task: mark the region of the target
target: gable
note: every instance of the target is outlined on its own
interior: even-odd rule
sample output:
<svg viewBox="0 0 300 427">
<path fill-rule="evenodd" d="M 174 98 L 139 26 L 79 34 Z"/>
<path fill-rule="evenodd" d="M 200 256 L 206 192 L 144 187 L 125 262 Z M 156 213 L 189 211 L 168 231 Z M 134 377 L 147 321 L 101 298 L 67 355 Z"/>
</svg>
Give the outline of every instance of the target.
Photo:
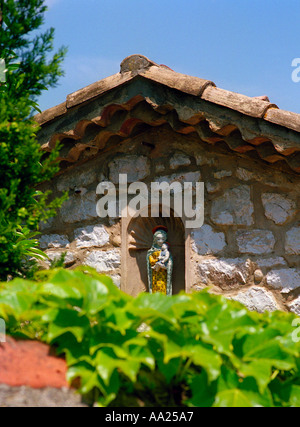
<svg viewBox="0 0 300 427">
<path fill-rule="evenodd" d="M 283 111 L 273 104 L 264 100 L 248 97 L 217 88 L 212 82 L 180 74 L 153 63 L 140 55 L 135 55 L 123 61 L 121 65 L 121 72 L 70 95 L 64 103 L 35 117 L 42 128 L 39 134 L 39 139 L 44 150 L 50 152 L 57 140 L 62 142 L 61 160 L 65 165 L 76 163 L 99 154 L 113 141 L 117 144 L 152 127 L 168 125 L 177 133 L 185 135 L 190 134 L 197 135 L 201 140 L 211 145 L 226 144 L 228 150 L 241 154 L 254 154 L 264 162 L 296 173 L 300 173 L 300 115 Z"/>
</svg>

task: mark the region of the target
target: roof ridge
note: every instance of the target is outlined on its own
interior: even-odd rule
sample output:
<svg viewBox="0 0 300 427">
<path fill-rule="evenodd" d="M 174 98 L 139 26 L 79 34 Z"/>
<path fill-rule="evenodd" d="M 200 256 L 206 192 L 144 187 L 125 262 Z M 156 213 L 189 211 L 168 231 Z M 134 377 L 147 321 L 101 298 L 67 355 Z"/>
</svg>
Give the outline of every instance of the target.
<svg viewBox="0 0 300 427">
<path fill-rule="evenodd" d="M 145 56 L 138 54 L 127 56 L 121 63 L 120 68 L 120 72 L 91 84 L 67 96 L 66 101 L 39 114 L 34 117 L 38 124 L 43 125 L 64 115 L 70 109 L 93 99 L 119 86 L 126 84 L 138 76 L 173 89 L 198 97 L 205 101 L 236 111 L 248 116 L 265 120 L 276 125 L 279 125 L 300 133 L 300 114 L 294 113 L 279 109 L 277 105 L 272 103 L 266 97 L 251 97 L 216 87 L 215 83 L 211 81 L 176 72 L 163 65 L 159 65 Z"/>
</svg>

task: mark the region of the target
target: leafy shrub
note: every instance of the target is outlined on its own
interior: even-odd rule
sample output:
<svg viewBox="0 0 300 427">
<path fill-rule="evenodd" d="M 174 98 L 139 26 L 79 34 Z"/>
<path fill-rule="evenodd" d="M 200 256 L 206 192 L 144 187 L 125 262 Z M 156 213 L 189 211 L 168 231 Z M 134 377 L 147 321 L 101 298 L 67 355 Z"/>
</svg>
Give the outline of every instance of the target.
<svg viewBox="0 0 300 427">
<path fill-rule="evenodd" d="M 44 0 L 8 0 L 0 2 L 0 58 L 6 65 L 5 80 L 1 75 L 0 90 L 0 255 L 0 280 L 6 280 L 8 276 L 25 276 L 31 263 L 25 262 L 28 257 L 38 257 L 43 254 L 37 252 L 37 246 L 31 238 L 36 237 L 40 221 L 45 221 L 56 214 L 57 209 L 66 198 L 49 201 L 50 192 L 43 193 L 36 191 L 36 185 L 52 178 L 59 169 L 59 165 L 56 160 L 58 156 L 58 149 L 53 151 L 48 157 L 43 153 L 36 136 L 39 129 L 36 122 L 31 117 L 33 108 L 37 108 L 36 99 L 44 90 L 56 86 L 59 78 L 63 73 L 61 69 L 61 63 L 65 54 L 65 48 L 60 49 L 51 59 L 50 53 L 53 49 L 53 29 L 40 34 L 39 30 L 43 23 L 43 15 L 47 8 L 44 4 Z"/>
<path fill-rule="evenodd" d="M 300 406 L 300 368 L 299 357 L 300 345 L 292 341 L 294 315 L 281 312 L 260 314 L 249 311 L 238 303 L 204 292 L 167 297 L 160 294 L 142 294 L 135 298 L 125 294 L 117 289 L 110 278 L 96 274 L 93 270 L 82 267 L 73 271 L 57 270 L 41 273 L 36 282 L 19 279 L 0 285 L 0 315 L 7 323 L 8 332 L 14 336 L 41 340 L 55 346 L 58 354 L 65 354 L 68 366 L 68 380 L 80 384 L 80 392 L 85 395 L 92 394 L 94 399 L 102 406 L 190 406 L 203 407 Z"/>
</svg>

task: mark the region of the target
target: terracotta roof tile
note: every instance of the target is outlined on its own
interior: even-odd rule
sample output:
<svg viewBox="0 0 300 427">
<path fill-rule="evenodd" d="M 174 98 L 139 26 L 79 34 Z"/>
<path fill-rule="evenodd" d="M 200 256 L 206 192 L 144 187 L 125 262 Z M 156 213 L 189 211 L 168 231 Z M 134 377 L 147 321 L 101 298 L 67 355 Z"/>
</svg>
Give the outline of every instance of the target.
<svg viewBox="0 0 300 427">
<path fill-rule="evenodd" d="M 264 117 L 264 119 L 272 123 L 292 129 L 296 131 L 296 132 L 300 132 L 300 114 L 298 114 L 282 110 L 272 108 L 267 111 Z"/>
<path fill-rule="evenodd" d="M 282 124 L 281 115 L 274 113 L 274 109 L 279 109 L 276 105 L 269 102 L 266 96 L 253 98 L 243 95 L 215 87 L 216 85 L 212 81 L 177 73 L 164 65 L 160 66 L 142 55 L 132 55 L 122 60 L 120 73 L 111 76 L 94 83 L 67 96 L 66 102 L 57 107 L 54 107 L 36 116 L 36 121 L 40 124 L 44 124 L 67 112 L 66 110 L 93 99 L 111 90 L 128 82 L 138 75 L 176 90 L 200 97 L 205 100 L 234 110 L 253 117 L 262 118 L 277 124 Z M 299 126 L 294 124 L 300 120 L 300 115 L 293 113 L 284 112 L 291 116 L 284 126 L 288 127 L 299 132 Z M 267 115 L 268 109 L 272 109 L 271 113 Z"/>
<path fill-rule="evenodd" d="M 267 137 L 259 136 L 253 138 L 253 134 L 247 131 L 247 127 L 239 126 L 239 122 L 226 125 L 226 121 L 222 123 L 210 116 L 200 115 L 196 112 L 194 116 L 186 117 L 186 122 L 180 121 L 180 106 L 174 106 L 166 112 L 160 113 L 153 103 L 146 99 L 139 96 L 126 103 L 109 105 L 102 110 L 102 115 L 91 120 L 82 120 L 78 122 L 73 130 L 60 133 L 54 133 L 51 138 L 43 147 L 47 151 L 51 151 L 57 140 L 61 141 L 65 139 L 68 143 L 62 153 L 61 159 L 73 163 L 90 156 L 94 156 L 104 148 L 111 138 L 117 136 L 125 140 L 133 134 L 137 126 L 141 124 L 153 127 L 167 124 L 176 132 L 183 134 L 188 134 L 196 132 L 203 141 L 212 144 L 220 142 L 225 142 L 230 150 L 240 153 L 246 153 L 250 151 L 256 151 L 261 158 L 270 163 L 284 160 L 297 173 L 300 165 L 294 159 L 294 154 L 300 151 L 300 145 L 287 139 L 281 138 L 272 140 Z M 98 126 L 98 132 L 95 138 L 88 143 L 84 143 L 86 132 L 90 125 Z M 245 136 L 250 136 L 249 141 Z M 120 115 L 121 110 L 124 114 Z M 69 144 L 73 141 L 73 145 Z"/>
<path fill-rule="evenodd" d="M 138 73 L 145 78 L 164 85 L 177 90 L 196 96 L 201 96 L 204 90 L 209 86 L 216 86 L 213 82 L 196 77 L 189 76 L 184 74 L 177 73 L 168 69 L 164 67 L 153 66 L 148 69 L 144 71 Z"/>
<path fill-rule="evenodd" d="M 123 84 L 124 84 L 132 79 L 131 73 L 119 73 L 114 75 L 113 75 L 90 85 L 71 94 L 67 96 L 66 104 L 68 109 L 83 103 L 101 95 L 108 91 L 109 91 Z"/>
<path fill-rule="evenodd" d="M 64 102 L 47 110 L 35 116 L 35 119 L 41 126 L 67 113 L 67 106 L 66 102 Z"/>
<path fill-rule="evenodd" d="M 261 96 L 257 96 L 253 98 L 258 99 L 265 101 L 266 102 L 270 102 L 270 100 L 268 96 L 267 95 L 263 95 Z"/>
<path fill-rule="evenodd" d="M 214 144 L 223 140 L 231 150 L 241 153 L 256 151 L 261 158 L 270 163 L 285 160 L 294 172 L 300 172 L 300 115 L 281 110 L 265 96 L 252 98 L 215 87 L 213 82 L 175 72 L 164 66 L 160 66 L 142 55 L 133 55 L 122 60 L 120 72 L 69 95 L 66 102 L 37 115 L 35 119 L 43 128 L 67 114 L 71 114 L 75 107 L 85 104 L 107 94 L 114 89 L 126 86 L 123 92 L 105 99 L 112 99 L 105 103 L 93 118 L 78 120 L 74 128 L 63 131 L 55 123 L 50 140 L 41 142 L 44 149 L 50 151 L 57 140 L 61 141 L 68 140 L 62 159 L 73 163 L 86 156 L 94 155 L 105 146 L 111 137 L 128 138 L 141 123 L 150 126 L 170 125 L 174 131 L 184 134 L 196 132 L 204 142 Z M 144 79 L 151 83 L 163 85 L 166 89 L 161 97 L 155 87 L 150 96 L 140 88 L 129 93 L 126 88 L 135 78 Z M 91 124 L 99 127 L 99 132 L 93 141 L 86 143 L 85 134 L 86 130 Z M 70 140 L 75 142 L 70 148 Z"/>
<path fill-rule="evenodd" d="M 225 90 L 214 87 L 207 87 L 202 95 L 202 99 L 240 112 L 247 115 L 258 118 L 263 118 L 266 112 L 270 108 L 279 108 L 275 105 L 260 99 L 248 97 L 244 95 L 239 94 Z"/>
</svg>

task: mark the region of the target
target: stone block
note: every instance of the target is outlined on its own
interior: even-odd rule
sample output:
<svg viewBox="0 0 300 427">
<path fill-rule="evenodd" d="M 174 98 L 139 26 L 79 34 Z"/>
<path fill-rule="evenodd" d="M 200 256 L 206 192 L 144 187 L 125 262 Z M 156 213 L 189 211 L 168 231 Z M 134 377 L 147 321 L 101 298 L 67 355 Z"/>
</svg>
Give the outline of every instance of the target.
<svg viewBox="0 0 300 427">
<path fill-rule="evenodd" d="M 121 261 L 120 252 L 117 250 L 101 251 L 100 250 L 96 251 L 90 252 L 86 259 L 85 258 L 84 264 L 94 268 L 100 273 L 104 273 L 118 269 L 121 265 Z"/>
<path fill-rule="evenodd" d="M 262 254 L 272 253 L 276 242 L 273 234 L 271 231 L 263 230 L 241 230 L 236 233 L 239 252 L 245 254 L 261 255 Z"/>
<path fill-rule="evenodd" d="M 191 163 L 191 161 L 189 157 L 183 154 L 175 154 L 170 160 L 170 168 L 174 170 L 180 168 L 178 167 L 182 167 L 189 166 Z"/>
<path fill-rule="evenodd" d="M 273 288 L 280 290 L 282 294 L 289 293 L 294 290 L 300 288 L 300 270 L 295 268 L 287 268 L 285 269 L 273 270 L 268 273 L 266 277 L 267 284 Z"/>
<path fill-rule="evenodd" d="M 46 344 L 37 341 L 21 340 L 17 340 L 7 335 L 5 343 L 1 343 L 0 350 L 0 384 L 6 384 L 14 387 L 21 386 L 28 386 L 33 388 L 42 389 L 46 387 L 61 388 L 69 386 L 66 378 L 67 370 L 67 365 L 64 359 L 56 357 L 51 353 L 51 348 Z"/>
<path fill-rule="evenodd" d="M 217 162 L 218 161 L 214 158 L 210 157 L 205 154 L 201 155 L 195 155 L 196 163 L 199 166 L 203 166 L 207 165 L 210 166 L 214 166 Z"/>
<path fill-rule="evenodd" d="M 222 187 L 221 187 L 220 183 L 216 183 L 206 182 L 205 184 L 207 192 L 210 194 L 213 194 L 221 190 Z"/>
<path fill-rule="evenodd" d="M 238 168 L 236 171 L 236 174 L 237 178 L 243 181 L 249 181 L 255 178 L 255 174 L 252 172 L 246 169 L 242 168 Z"/>
<path fill-rule="evenodd" d="M 270 258 L 260 258 L 259 260 L 255 261 L 257 265 L 261 268 L 270 269 L 270 268 L 279 267 L 286 267 L 288 266 L 287 263 L 283 257 L 272 257 Z"/>
<path fill-rule="evenodd" d="M 61 252 L 47 251 L 46 253 L 50 260 L 51 261 L 58 261 L 61 257 L 64 252 L 63 251 Z M 67 253 L 66 251 L 65 263 L 66 265 L 71 264 L 75 262 L 75 257 L 73 253 L 68 251 Z M 50 265 L 49 259 L 48 261 L 45 262 L 49 265 Z"/>
<path fill-rule="evenodd" d="M 285 196 L 275 193 L 263 193 L 262 196 L 262 201 L 264 208 L 265 212 L 265 216 L 270 219 L 276 224 L 280 225 L 284 224 L 287 220 L 291 219 L 295 216 L 296 212 L 296 206 L 294 201 Z"/>
<path fill-rule="evenodd" d="M 96 181 L 97 176 L 95 170 L 90 170 L 79 172 L 77 167 L 77 169 L 68 173 L 63 174 L 58 178 L 57 183 L 57 189 L 62 192 L 77 188 L 85 187 L 91 184 Z"/>
<path fill-rule="evenodd" d="M 214 177 L 217 179 L 223 179 L 223 178 L 232 176 L 232 171 L 228 170 L 221 170 L 223 171 L 219 171 L 215 173 L 214 172 Z"/>
<path fill-rule="evenodd" d="M 40 222 L 39 227 L 41 232 L 45 232 L 50 229 L 52 228 L 50 227 L 52 227 L 55 220 L 55 218 L 54 217 L 47 219 L 47 222 Z"/>
<path fill-rule="evenodd" d="M 119 184 L 119 174 L 126 174 L 128 182 L 132 183 L 143 179 L 147 177 L 150 173 L 150 163 L 148 158 L 141 156 L 129 155 L 115 159 L 109 163 L 109 180 L 115 184 Z"/>
<path fill-rule="evenodd" d="M 8 408 L 18 408 L 22 407 L 33 408 L 59 408 L 66 407 L 70 408 L 79 407 L 89 407 L 90 405 L 84 402 L 80 394 L 74 389 L 69 389 L 66 387 L 61 388 L 45 387 L 40 389 L 23 386 L 19 387 L 12 387 L 4 384 L 0 384 L 0 397 L 1 407 Z"/>
<path fill-rule="evenodd" d="M 221 232 L 214 231 L 212 227 L 208 225 L 204 225 L 199 229 L 197 229 L 191 232 L 192 240 L 192 249 L 200 255 L 207 255 L 216 254 L 222 251 L 226 247 L 226 243 L 225 234 Z"/>
<path fill-rule="evenodd" d="M 49 249 L 64 248 L 68 248 L 70 243 L 67 236 L 63 235 L 53 234 L 51 235 L 43 235 L 39 238 L 40 246 L 41 250 Z"/>
<path fill-rule="evenodd" d="M 246 284 L 251 274 L 251 266 L 248 260 L 241 259 L 207 258 L 203 257 L 199 262 L 198 267 L 198 278 L 202 284 L 209 286 L 210 285 L 214 285 L 220 287 L 225 290 L 232 289 Z"/>
<path fill-rule="evenodd" d="M 75 230 L 75 240 L 77 248 L 102 247 L 109 243 L 109 237 L 110 237 L 108 233 L 103 225 L 97 226 L 89 226 Z"/>
<path fill-rule="evenodd" d="M 254 208 L 250 195 L 250 186 L 242 185 L 237 187 L 230 189 L 225 192 L 223 196 L 218 198 L 212 202 L 211 217 L 214 223 L 221 225 L 252 225 L 254 222 L 253 218 Z"/>
<path fill-rule="evenodd" d="M 293 227 L 293 228 L 287 232 L 286 237 L 285 250 L 288 255 L 300 255 L 300 226 Z"/>
<path fill-rule="evenodd" d="M 161 173 L 165 171 L 165 165 L 163 164 L 157 164 L 155 167 L 155 172 L 157 173 Z"/>
<path fill-rule="evenodd" d="M 259 269 L 257 269 L 256 271 L 255 269 L 254 276 L 254 280 L 257 284 L 261 283 L 264 278 L 264 276 L 263 272 Z"/>
<path fill-rule="evenodd" d="M 300 316 L 300 297 L 297 297 L 295 300 L 288 304 L 289 309 L 293 312 L 299 316 Z"/>
<path fill-rule="evenodd" d="M 120 289 L 121 287 L 121 276 L 119 275 L 112 275 L 111 277 L 114 283 L 117 287 L 118 288 Z"/>
<path fill-rule="evenodd" d="M 70 197 L 63 205 L 60 210 L 62 221 L 69 224 L 83 221 L 95 219 L 97 218 L 96 205 L 96 192 L 89 192 L 82 195 L 75 195 Z"/>
<path fill-rule="evenodd" d="M 258 311 L 256 312 L 262 313 L 266 311 L 272 312 L 280 309 L 272 293 L 262 288 L 258 287 L 253 287 L 245 291 L 241 292 L 240 291 L 237 295 L 230 298 L 231 299 L 239 302 L 246 306 L 249 310 L 254 311 Z"/>
<path fill-rule="evenodd" d="M 179 182 L 182 186 L 184 182 L 190 182 L 195 183 L 200 181 L 201 177 L 201 173 L 199 172 L 186 172 L 188 173 L 180 174 L 173 174 L 169 176 L 165 176 L 161 177 L 155 179 L 155 182 L 166 182 L 170 184 L 175 182 Z"/>
</svg>

